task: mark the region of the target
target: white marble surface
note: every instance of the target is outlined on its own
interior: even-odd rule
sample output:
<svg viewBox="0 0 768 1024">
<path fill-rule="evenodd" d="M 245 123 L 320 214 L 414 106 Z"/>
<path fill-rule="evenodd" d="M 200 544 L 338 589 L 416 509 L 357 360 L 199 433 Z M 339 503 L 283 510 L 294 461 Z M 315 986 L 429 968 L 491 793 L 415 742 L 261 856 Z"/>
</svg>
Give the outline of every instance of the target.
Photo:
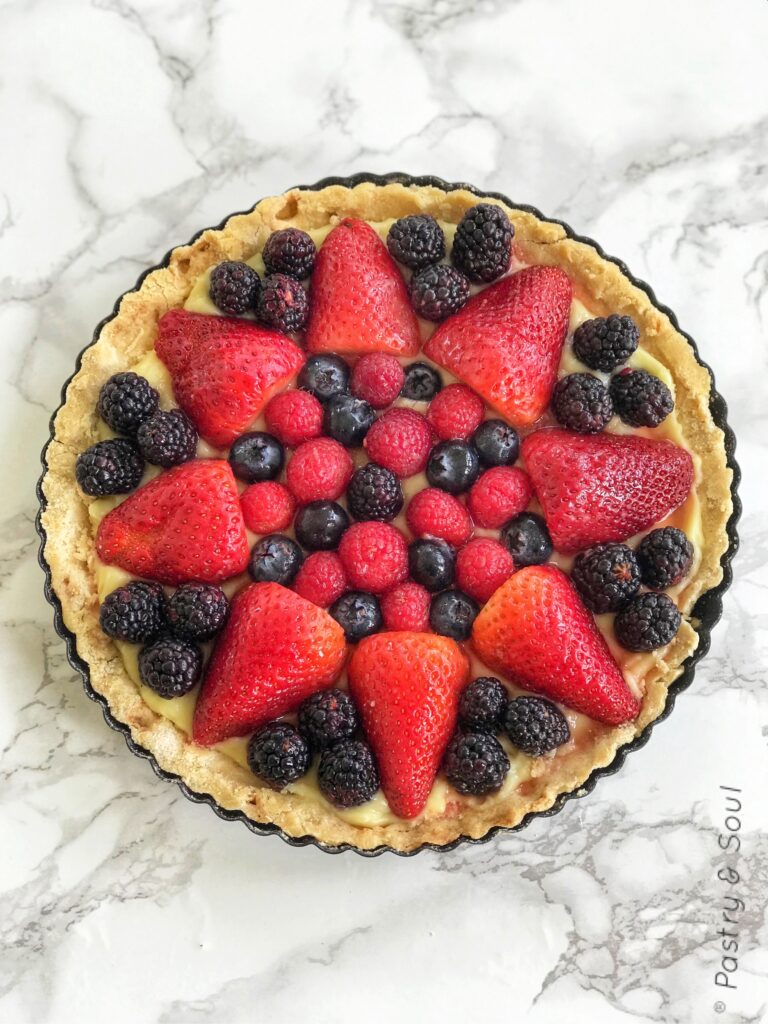
<svg viewBox="0 0 768 1024">
<path fill-rule="evenodd" d="M 765 88 L 768 6 L 763 0 L 647 0 L 642 5 L 605 0 L 449 0 L 250 3 L 234 0 L 22 0 L 0 3 L 0 405 L 3 502 L 0 512 L 0 772 L 0 1019 L 4 1023 L 472 1020 L 600 1023 L 764 1021 L 768 1002 L 766 756 L 768 752 L 768 494 L 766 487 L 768 268 L 768 108 Z M 672 717 L 619 774 L 554 818 L 485 846 L 413 859 L 332 857 L 251 835 L 189 802 L 132 756 L 85 696 L 51 627 L 32 529 L 37 458 L 60 387 L 95 324 L 143 269 L 195 230 L 288 185 L 359 170 L 429 172 L 495 189 L 570 221 L 651 282 L 697 340 L 730 404 L 744 474 L 743 552 L 712 651 Z M 739 896 L 736 990 L 715 987 L 726 895 Z M 725 802 L 721 784 L 741 788 L 741 852 L 719 850 Z M 741 873 L 734 887 L 717 878 L 725 865 Z"/>
</svg>

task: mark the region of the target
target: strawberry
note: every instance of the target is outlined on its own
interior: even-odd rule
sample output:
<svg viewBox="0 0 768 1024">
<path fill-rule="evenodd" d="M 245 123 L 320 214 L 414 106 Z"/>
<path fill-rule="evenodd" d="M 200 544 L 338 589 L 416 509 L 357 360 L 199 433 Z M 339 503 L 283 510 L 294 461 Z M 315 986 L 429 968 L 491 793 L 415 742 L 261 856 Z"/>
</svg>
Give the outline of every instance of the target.
<svg viewBox="0 0 768 1024">
<path fill-rule="evenodd" d="M 505 675 L 516 685 L 542 695 L 606 724 L 618 725 L 635 718 L 639 711 L 639 703 L 627 685 L 591 615 L 584 606 L 567 576 L 555 565 L 537 565 L 522 568 L 495 592 L 476 618 L 473 628 L 472 641 L 475 651 L 488 667 Z"/>
<path fill-rule="evenodd" d="M 597 543 L 620 541 L 646 529 L 665 517 L 685 500 L 693 483 L 694 470 L 690 453 L 667 440 L 654 440 L 636 435 L 619 435 L 607 433 L 584 435 L 556 428 L 549 428 L 534 432 L 523 441 L 522 453 L 537 496 L 542 506 L 554 546 L 560 551 L 570 553 Z"/>
<path fill-rule="evenodd" d="M 456 643 L 448 637 L 416 632 L 391 632 L 372 635 L 360 642 L 349 663 L 349 687 L 360 711 L 365 732 L 377 758 L 382 787 L 393 812 L 403 818 L 415 818 L 424 808 L 447 745 L 457 722 L 459 696 L 468 679 L 469 665 L 467 657 Z"/>
<path fill-rule="evenodd" d="M 155 351 L 171 373 L 176 400 L 194 422 L 200 434 L 214 446 L 225 447 L 248 428 L 272 396 L 294 377 L 304 362 L 304 356 L 298 346 L 285 336 L 242 319 L 197 314 L 174 308 L 160 319 Z"/>
<path fill-rule="evenodd" d="M 571 281 L 560 268 L 533 265 L 507 277 L 472 297 L 460 311 L 445 321 L 426 342 L 423 353 L 472 388 L 516 427 L 529 426 L 544 413 L 555 385 L 559 361 L 568 328 L 572 290 Z"/>
<path fill-rule="evenodd" d="M 386 246 L 372 227 L 362 220 L 345 219 L 330 232 L 319 250 L 312 280 L 312 302 L 306 340 L 308 351 L 360 354 L 371 352 L 388 352 L 401 356 L 411 356 L 419 353 L 420 337 L 417 319 L 410 305 L 406 285 Z"/>
<path fill-rule="evenodd" d="M 341 671 L 346 652 L 343 630 L 327 612 L 293 592 L 275 583 L 250 584 L 236 595 L 232 603 L 229 620 L 214 650 L 194 713 L 192 736 L 195 741 L 208 746 L 234 736 L 246 735 L 269 721 L 294 709 L 307 697 L 330 686 Z"/>
<path fill-rule="evenodd" d="M 104 517 L 99 526 L 96 539 L 97 553 L 102 562 L 118 566 L 139 576 L 169 584 L 189 582 L 218 582 L 242 573 L 248 564 L 249 550 L 236 482 L 228 462 L 220 460 L 194 460 L 164 472 L 139 489 Z"/>
</svg>

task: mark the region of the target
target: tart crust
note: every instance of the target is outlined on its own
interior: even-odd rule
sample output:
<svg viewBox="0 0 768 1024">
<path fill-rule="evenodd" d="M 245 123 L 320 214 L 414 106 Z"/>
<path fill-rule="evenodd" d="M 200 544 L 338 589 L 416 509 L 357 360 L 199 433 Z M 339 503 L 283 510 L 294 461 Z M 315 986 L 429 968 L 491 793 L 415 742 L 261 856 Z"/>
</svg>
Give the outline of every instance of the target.
<svg viewBox="0 0 768 1024">
<path fill-rule="evenodd" d="M 342 820 L 321 802 L 260 786 L 251 773 L 218 750 L 198 747 L 174 723 L 152 711 L 127 673 L 118 650 L 99 628 L 93 533 L 86 499 L 75 485 L 75 459 L 80 452 L 98 440 L 96 405 L 101 384 L 113 373 L 126 369 L 154 347 L 157 320 L 169 309 L 183 305 L 199 275 L 223 259 L 248 259 L 261 250 L 270 232 L 286 227 L 321 228 L 349 215 L 375 222 L 424 211 L 447 223 L 458 223 L 466 209 L 480 200 L 468 190 L 367 182 L 350 188 L 335 184 L 316 191 L 296 189 L 259 202 L 251 212 L 231 217 L 220 230 L 206 230 L 191 244 L 173 249 L 167 266 L 147 274 L 138 289 L 123 296 L 119 309 L 85 353 L 55 420 L 54 438 L 49 447 L 43 489 L 48 503 L 41 520 L 47 535 L 44 552 L 65 625 L 76 635 L 78 655 L 89 665 L 91 687 L 105 697 L 115 718 L 127 724 L 135 741 L 152 753 L 162 769 L 179 775 L 194 792 L 210 794 L 223 808 L 241 811 L 258 823 L 274 823 L 293 837 L 309 836 L 333 846 L 345 843 L 367 850 L 383 844 L 407 852 L 425 843 L 446 844 L 462 836 L 481 838 L 494 826 L 515 826 L 528 812 L 550 809 L 560 794 L 577 789 L 595 768 L 610 764 L 618 748 L 629 742 L 663 712 L 669 687 L 699 639 L 687 620 L 670 646 L 652 658 L 640 715 L 630 724 L 602 732 L 594 741 L 565 758 L 545 761 L 512 795 L 457 805 L 450 816 L 363 827 Z M 481 200 L 501 204 L 515 225 L 515 245 L 525 262 L 558 265 L 572 278 L 575 294 L 597 315 L 630 314 L 639 325 L 643 347 L 668 368 L 675 382 L 677 415 L 688 447 L 699 457 L 696 489 L 700 502 L 703 541 L 699 566 L 681 594 L 681 611 L 688 617 L 698 597 L 721 580 L 721 558 L 729 545 L 725 527 L 731 513 L 731 470 L 727 467 L 723 433 L 714 423 L 709 409 L 710 375 L 697 361 L 688 342 L 616 264 L 605 259 L 590 245 L 570 238 L 563 227 L 493 199 Z"/>
</svg>

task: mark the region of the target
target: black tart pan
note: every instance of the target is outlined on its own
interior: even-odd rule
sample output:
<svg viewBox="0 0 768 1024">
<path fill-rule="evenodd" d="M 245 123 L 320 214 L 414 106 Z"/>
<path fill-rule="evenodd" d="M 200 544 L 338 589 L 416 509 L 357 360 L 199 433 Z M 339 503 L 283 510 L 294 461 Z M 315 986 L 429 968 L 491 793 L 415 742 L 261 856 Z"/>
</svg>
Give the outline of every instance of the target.
<svg viewBox="0 0 768 1024">
<path fill-rule="evenodd" d="M 380 175 L 362 172 L 348 177 L 328 177 L 300 188 L 312 191 L 335 185 L 351 188 L 365 182 L 381 185 L 397 183 L 407 186 L 430 186 L 447 191 L 466 189 L 481 198 L 494 198 L 546 221 L 559 224 L 570 238 L 590 246 L 603 258 L 615 264 L 634 285 L 646 293 L 652 304 L 669 318 L 672 324 L 688 341 L 698 362 L 708 371 L 711 381 L 710 409 L 714 422 L 724 431 L 727 462 L 733 473 L 731 490 L 733 510 L 727 525 L 728 547 L 721 561 L 723 576 L 719 585 L 701 594 L 690 615 L 698 622 L 699 645 L 683 664 L 681 675 L 670 686 L 664 711 L 632 741 L 619 749 L 609 765 L 595 769 L 577 789 L 559 795 L 548 810 L 528 813 L 515 827 L 496 826 L 480 839 L 462 836 L 444 845 L 425 843 L 412 851 L 404 852 L 383 844 L 369 850 L 361 850 L 349 844 L 329 845 L 311 836 L 291 837 L 275 824 L 254 822 L 242 812 L 225 809 L 211 795 L 191 790 L 179 776 L 161 769 L 153 755 L 133 740 L 128 726 L 113 716 L 105 697 L 94 690 L 90 682 L 89 666 L 77 653 L 76 638 L 63 622 L 61 604 L 52 586 L 51 572 L 44 555 L 46 535 L 40 519 L 47 503 L 41 486 L 47 467 L 47 451 L 54 435 L 55 411 L 50 424 L 50 436 L 41 454 L 43 473 L 37 485 L 39 508 L 35 527 L 40 538 L 39 561 L 45 573 L 45 596 L 54 609 L 54 627 L 65 642 L 68 661 L 82 678 L 86 695 L 101 705 L 106 724 L 123 735 L 130 751 L 149 762 L 156 775 L 164 781 L 177 783 L 185 797 L 194 802 L 208 804 L 221 819 L 241 822 L 253 833 L 263 836 L 276 835 L 293 847 L 312 845 L 330 854 L 352 851 L 364 857 L 374 857 L 386 852 L 408 857 L 425 850 L 445 853 L 463 844 L 484 844 L 500 833 L 521 831 L 537 817 L 549 817 L 559 812 L 568 801 L 590 794 L 600 778 L 618 772 L 628 754 L 646 745 L 655 726 L 671 713 L 677 696 L 691 685 L 697 664 L 709 649 L 712 629 L 721 617 L 723 597 L 732 581 L 732 562 L 739 544 L 736 526 L 741 512 L 741 504 L 737 492 L 741 474 L 735 458 L 736 438 L 728 423 L 726 402 L 716 389 L 712 370 L 701 360 L 694 340 L 680 329 L 676 316 L 670 309 L 659 302 L 650 286 L 635 277 L 621 260 L 608 256 L 596 242 L 578 234 L 566 223 L 546 217 L 534 207 L 516 203 L 500 193 L 483 191 L 465 183 L 448 183 L 438 177 L 410 175 L 396 172 Z M 63 385 L 61 406 L 65 401 L 68 385 L 80 367 L 83 353 L 97 340 L 103 327 L 116 316 L 121 300 L 121 295 L 110 314 L 96 326 L 91 343 L 78 356 L 73 374 Z M 137 291 L 148 274 L 169 264 L 171 249 L 159 264 L 144 271 L 131 291 Z M 234 213 L 230 214 L 217 227 L 221 229 Z M 190 241 L 190 245 L 200 236 L 201 230 Z"/>
</svg>

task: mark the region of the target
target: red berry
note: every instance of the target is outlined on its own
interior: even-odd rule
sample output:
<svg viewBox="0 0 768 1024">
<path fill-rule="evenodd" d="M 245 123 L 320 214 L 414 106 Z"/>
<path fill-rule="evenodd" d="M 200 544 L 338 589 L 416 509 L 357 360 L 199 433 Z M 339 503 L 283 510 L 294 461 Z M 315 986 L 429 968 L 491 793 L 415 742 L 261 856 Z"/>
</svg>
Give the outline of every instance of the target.
<svg viewBox="0 0 768 1024">
<path fill-rule="evenodd" d="M 482 604 L 488 601 L 491 596 L 514 572 L 514 565 L 512 557 L 508 550 L 499 542 L 490 538 L 475 538 L 459 551 L 456 560 L 456 581 L 458 588 Z"/>
<path fill-rule="evenodd" d="M 339 547 L 339 554 L 349 585 L 353 588 L 375 593 L 382 593 L 406 579 L 408 574 L 407 557 L 407 543 L 400 531 L 385 522 L 366 521 L 353 524 L 343 535 Z"/>
<path fill-rule="evenodd" d="M 346 591 L 346 576 L 339 556 L 334 552 L 319 551 L 311 554 L 305 559 L 294 581 L 293 588 L 299 595 L 325 609 L 335 602 Z"/>
<path fill-rule="evenodd" d="M 430 594 L 425 588 L 415 582 L 406 582 L 388 591 L 381 599 L 381 609 L 385 627 L 393 631 L 429 632 Z"/>
<path fill-rule="evenodd" d="M 240 496 L 241 505 L 246 527 L 254 533 L 265 534 L 283 530 L 291 524 L 295 510 L 295 501 L 293 496 L 283 484 L 270 481 L 251 484 Z"/>
<path fill-rule="evenodd" d="M 323 414 L 322 405 L 314 395 L 300 390 L 290 390 L 277 395 L 267 405 L 265 413 L 267 429 L 284 444 L 290 447 L 296 447 L 306 441 L 320 436 L 322 432 Z"/>
<path fill-rule="evenodd" d="M 366 400 L 374 409 L 382 409 L 393 403 L 399 394 L 404 382 L 404 370 L 395 356 L 382 352 L 374 352 L 361 357 L 352 369 L 351 380 L 351 391 L 356 397 Z"/>
<path fill-rule="evenodd" d="M 316 500 L 336 500 L 345 490 L 354 470 L 354 465 L 350 456 L 343 446 L 333 439 L 322 437 L 304 442 L 298 447 L 289 461 L 286 473 L 287 485 L 299 503 L 304 504 Z"/>
<path fill-rule="evenodd" d="M 427 536 L 440 538 L 457 547 L 465 543 L 472 534 L 472 522 L 464 505 L 455 497 L 442 490 L 435 488 L 427 488 L 414 495 L 407 508 L 406 516 L 408 527 L 415 537 Z"/>
<path fill-rule="evenodd" d="M 383 466 L 401 478 L 409 477 L 424 470 L 433 441 L 432 431 L 426 418 L 421 414 L 412 410 L 403 408 L 394 408 L 386 412 L 374 422 L 365 439 L 364 446 L 371 460 Z"/>
<path fill-rule="evenodd" d="M 514 467 L 494 467 L 483 473 L 470 490 L 467 501 L 469 510 L 477 526 L 495 529 L 504 525 L 508 520 L 526 509 L 533 495 L 531 482 L 527 474 L 521 469 Z"/>
<path fill-rule="evenodd" d="M 441 390 L 431 402 L 427 414 L 432 427 L 441 440 L 451 440 L 456 439 L 467 440 L 479 426 L 484 416 L 484 402 L 474 391 L 462 384 L 452 384 Z"/>
</svg>

